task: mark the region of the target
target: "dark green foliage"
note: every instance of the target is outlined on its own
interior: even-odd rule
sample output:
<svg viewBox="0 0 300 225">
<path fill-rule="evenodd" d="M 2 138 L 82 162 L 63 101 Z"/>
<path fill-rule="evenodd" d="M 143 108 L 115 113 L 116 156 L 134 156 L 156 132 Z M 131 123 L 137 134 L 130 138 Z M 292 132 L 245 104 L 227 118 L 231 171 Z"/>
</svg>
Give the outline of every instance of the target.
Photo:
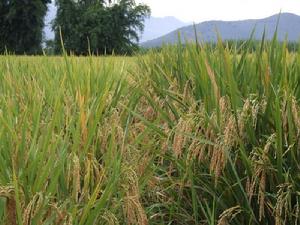
<svg viewBox="0 0 300 225">
<path fill-rule="evenodd" d="M 88 49 L 94 54 L 110 54 L 114 52 L 118 54 L 129 54 L 137 48 L 138 36 L 137 31 L 142 30 L 144 26 L 143 24 L 144 18 L 150 14 L 150 10 L 148 6 L 144 5 L 136 5 L 134 0 L 121 0 L 113 4 L 109 2 L 98 0 L 81 1 L 67 0 L 57 0 L 56 3 L 58 8 L 56 20 L 54 22 L 55 38 L 56 52 L 61 52 L 61 45 L 60 28 L 63 37 L 64 47 L 68 52 L 72 52 L 76 54 L 88 54 Z"/>
<path fill-rule="evenodd" d="M 45 43 L 45 48 L 43 49 L 46 55 L 54 55 L 55 51 L 55 49 L 54 40 L 46 40 Z"/>
<path fill-rule="evenodd" d="M 44 17 L 47 11 L 47 3 L 51 3 L 51 0 L 1 0 L 0 5 L 0 50 L 2 53 L 6 50 L 13 52 L 17 54 L 35 54 L 41 52 L 42 31 L 44 24 Z"/>
</svg>

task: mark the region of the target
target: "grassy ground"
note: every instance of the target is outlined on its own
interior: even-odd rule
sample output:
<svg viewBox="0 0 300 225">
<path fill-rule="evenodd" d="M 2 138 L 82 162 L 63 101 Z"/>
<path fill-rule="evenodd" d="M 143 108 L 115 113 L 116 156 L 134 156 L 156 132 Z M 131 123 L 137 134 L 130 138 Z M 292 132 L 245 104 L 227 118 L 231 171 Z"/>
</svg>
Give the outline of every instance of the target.
<svg viewBox="0 0 300 225">
<path fill-rule="evenodd" d="M 159 53 L 150 52 L 145 56 L 132 58 L 60 57 L 26 57 L 4 56 L 0 58 L 0 214 L 1 224 L 211 224 L 299 224 L 300 207 L 299 144 L 300 126 L 299 103 L 300 53 L 289 53 L 284 44 L 280 44 L 275 40 L 270 43 L 261 42 L 257 52 L 251 52 L 251 42 L 247 42 L 238 49 L 225 47 L 221 44 L 212 49 L 207 46 L 166 47 Z"/>
</svg>

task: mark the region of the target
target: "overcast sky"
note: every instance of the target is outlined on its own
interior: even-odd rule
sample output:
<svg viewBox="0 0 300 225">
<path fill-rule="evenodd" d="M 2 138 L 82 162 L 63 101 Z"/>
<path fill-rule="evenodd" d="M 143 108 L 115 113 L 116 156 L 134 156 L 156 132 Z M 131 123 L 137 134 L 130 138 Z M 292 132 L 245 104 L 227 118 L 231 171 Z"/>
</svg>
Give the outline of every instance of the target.
<svg viewBox="0 0 300 225">
<path fill-rule="evenodd" d="M 151 7 L 152 12 L 152 16 L 158 17 L 173 16 L 185 22 L 200 22 L 208 20 L 233 20 L 263 18 L 281 12 L 288 12 L 300 15 L 300 0 L 136 0 L 140 3 L 145 3 Z"/>
</svg>

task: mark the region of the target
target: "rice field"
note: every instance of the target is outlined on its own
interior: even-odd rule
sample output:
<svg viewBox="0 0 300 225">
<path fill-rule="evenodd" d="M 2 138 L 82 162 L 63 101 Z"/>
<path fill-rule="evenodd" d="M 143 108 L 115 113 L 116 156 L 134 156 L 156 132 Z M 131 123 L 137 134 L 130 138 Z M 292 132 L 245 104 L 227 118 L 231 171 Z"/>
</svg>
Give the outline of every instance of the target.
<svg viewBox="0 0 300 225">
<path fill-rule="evenodd" d="M 225 46 L 221 41 L 214 47 L 203 44 L 193 44 L 164 47 L 160 52 L 151 51 L 144 55 L 132 57 L 77 57 L 73 56 L 51 57 L 20 57 L 9 55 L 0 58 L 0 224 L 73 224 L 77 225 L 94 224 L 155 224 L 205 224 L 209 225 L 270 224 L 300 224 L 300 204 L 300 52 L 289 52 L 285 43 L 278 43 L 275 37 L 272 42 L 255 42 L 258 50 L 254 51 L 251 39 L 240 46 Z"/>
</svg>

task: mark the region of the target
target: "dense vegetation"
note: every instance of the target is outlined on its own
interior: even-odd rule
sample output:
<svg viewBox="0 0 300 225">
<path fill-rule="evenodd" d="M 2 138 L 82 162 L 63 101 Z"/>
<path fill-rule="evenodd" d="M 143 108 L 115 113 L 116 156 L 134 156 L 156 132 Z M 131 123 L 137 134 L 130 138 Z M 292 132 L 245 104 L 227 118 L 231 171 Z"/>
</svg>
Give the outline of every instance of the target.
<svg viewBox="0 0 300 225">
<path fill-rule="evenodd" d="M 245 42 L 240 53 L 234 47 L 228 48 L 220 43 L 216 46 L 194 45 L 165 47 L 158 53 L 151 53 L 135 58 L 59 57 L 55 58 L 43 57 L 38 58 L 5 56 L 0 59 L 0 183 L 0 220 L 2 224 L 198 224 L 299 224 L 300 179 L 299 175 L 300 95 L 300 52 L 289 53 L 285 44 L 279 44 L 275 39 L 270 43 L 260 42 L 256 52 L 251 51 L 252 41 Z"/>
<path fill-rule="evenodd" d="M 54 23 L 55 37 L 55 49 L 57 53 L 61 53 L 61 34 L 63 40 L 65 49 L 76 54 L 82 54 L 86 55 L 90 50 L 94 54 L 111 54 L 114 52 L 120 54 L 127 54 L 132 52 L 138 48 L 137 42 L 139 41 L 138 32 L 143 30 L 144 26 L 143 21 L 150 13 L 150 9 L 148 6 L 141 4 L 136 5 L 135 0 L 122 0 L 112 3 L 111 1 L 97 0 L 90 1 L 84 0 L 79 1 L 69 0 L 57 0 L 58 13 Z"/>
<path fill-rule="evenodd" d="M 47 3 L 52 2 L 49 0 L 29 0 L 31 1 L 23 0 L 0 0 L 0 52 L 2 53 L 5 51 L 13 52 L 17 54 L 36 54 L 41 52 L 42 48 L 42 32 L 44 25 L 44 17 L 47 11 Z"/>
<path fill-rule="evenodd" d="M 46 41 L 46 46 L 45 51 L 51 53 L 62 53 L 62 40 L 66 50 L 75 54 L 88 54 L 88 52 L 95 54 L 110 54 L 114 53 L 123 54 L 129 54 L 138 49 L 138 32 L 142 31 L 144 27 L 143 23 L 145 18 L 150 15 L 150 8 L 143 4 L 136 4 L 134 0 L 122 0 L 113 2 L 109 0 L 55 0 L 58 9 L 57 16 L 53 22 L 53 28 L 55 32 L 55 40 Z M 51 0 L 13 0 L 11 1 L 5 0 L 0 2 L 0 54 L 6 51 L 18 54 L 42 54 L 42 42 L 44 22 L 44 18 L 47 11 L 47 3 L 51 3 Z"/>
</svg>

